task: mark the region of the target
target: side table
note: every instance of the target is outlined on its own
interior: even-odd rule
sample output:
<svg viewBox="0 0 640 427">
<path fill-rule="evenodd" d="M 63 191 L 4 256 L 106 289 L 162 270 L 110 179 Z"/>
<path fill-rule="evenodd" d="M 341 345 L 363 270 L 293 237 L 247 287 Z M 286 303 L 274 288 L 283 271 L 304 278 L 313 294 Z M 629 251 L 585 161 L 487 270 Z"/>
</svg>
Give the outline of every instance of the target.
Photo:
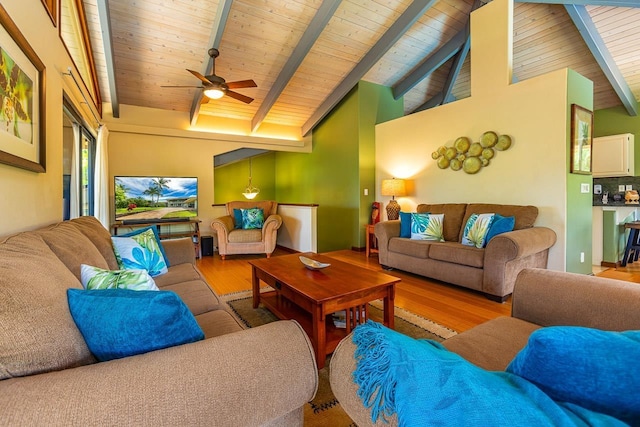
<svg viewBox="0 0 640 427">
<path fill-rule="evenodd" d="M 366 257 L 368 258 L 372 253 L 376 254 L 380 252 L 377 247 L 377 240 L 375 236 L 374 229 L 374 225 L 368 224 L 366 227 Z"/>
</svg>

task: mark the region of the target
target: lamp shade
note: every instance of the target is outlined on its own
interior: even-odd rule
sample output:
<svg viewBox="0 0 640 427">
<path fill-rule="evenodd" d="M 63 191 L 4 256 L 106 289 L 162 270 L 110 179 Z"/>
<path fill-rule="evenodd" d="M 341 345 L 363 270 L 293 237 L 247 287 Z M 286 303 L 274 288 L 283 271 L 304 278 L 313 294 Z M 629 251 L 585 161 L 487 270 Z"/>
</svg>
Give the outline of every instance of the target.
<svg viewBox="0 0 640 427">
<path fill-rule="evenodd" d="M 396 196 L 401 197 L 406 195 L 405 180 L 401 179 L 397 179 L 393 178 L 394 179 L 388 179 L 382 181 L 381 195 L 386 196 L 390 196 L 394 197 Z"/>
</svg>

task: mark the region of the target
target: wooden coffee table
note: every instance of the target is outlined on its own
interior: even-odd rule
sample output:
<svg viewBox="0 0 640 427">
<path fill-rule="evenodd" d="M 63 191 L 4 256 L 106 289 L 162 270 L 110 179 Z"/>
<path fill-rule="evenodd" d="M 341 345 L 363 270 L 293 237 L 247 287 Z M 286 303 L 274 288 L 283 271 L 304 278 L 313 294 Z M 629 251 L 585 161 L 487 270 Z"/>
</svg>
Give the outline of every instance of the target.
<svg viewBox="0 0 640 427">
<path fill-rule="evenodd" d="M 395 284 L 401 280 L 392 276 L 360 267 L 325 256 L 311 253 L 304 253 L 273 257 L 248 261 L 252 266 L 253 307 L 257 308 L 260 302 L 280 319 L 294 319 L 298 321 L 311 339 L 315 350 L 318 369 L 324 367 L 326 356 L 334 351 L 339 341 L 347 335 L 357 324 L 364 323 L 369 317 L 368 302 L 378 299 L 384 299 L 383 324 L 390 328 L 394 328 L 394 308 Z M 299 255 L 332 265 L 321 270 L 311 270 L 305 267 L 299 259 Z M 331 314 L 342 310 L 346 310 L 346 324 L 344 328 L 335 327 Z M 260 293 L 260 280 L 275 288 L 273 292 Z"/>
</svg>

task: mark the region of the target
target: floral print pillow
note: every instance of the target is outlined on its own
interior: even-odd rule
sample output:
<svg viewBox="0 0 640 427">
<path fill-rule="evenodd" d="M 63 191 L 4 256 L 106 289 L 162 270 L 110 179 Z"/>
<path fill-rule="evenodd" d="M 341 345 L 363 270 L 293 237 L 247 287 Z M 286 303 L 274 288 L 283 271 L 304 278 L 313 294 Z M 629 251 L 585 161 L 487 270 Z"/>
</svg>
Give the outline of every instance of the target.
<svg viewBox="0 0 640 427">
<path fill-rule="evenodd" d="M 471 214 L 465 226 L 461 243 L 468 246 L 474 246 L 478 248 L 483 248 L 487 234 L 491 226 L 495 213 L 485 213 L 483 214 Z"/>
<path fill-rule="evenodd" d="M 242 229 L 262 229 L 264 222 L 264 214 L 263 209 L 257 208 L 253 208 L 249 209 L 241 209 L 242 221 Z"/>
<path fill-rule="evenodd" d="M 443 231 L 443 224 L 444 214 L 412 213 L 411 214 L 411 239 L 420 240 L 427 240 L 444 242 Z"/>
<path fill-rule="evenodd" d="M 144 269 L 153 277 L 164 274 L 168 271 L 167 265 L 164 259 L 158 242 L 153 231 L 149 229 L 142 233 L 128 237 L 119 237 L 115 236 L 111 237 L 114 248 L 115 255 L 120 269 Z"/>
</svg>

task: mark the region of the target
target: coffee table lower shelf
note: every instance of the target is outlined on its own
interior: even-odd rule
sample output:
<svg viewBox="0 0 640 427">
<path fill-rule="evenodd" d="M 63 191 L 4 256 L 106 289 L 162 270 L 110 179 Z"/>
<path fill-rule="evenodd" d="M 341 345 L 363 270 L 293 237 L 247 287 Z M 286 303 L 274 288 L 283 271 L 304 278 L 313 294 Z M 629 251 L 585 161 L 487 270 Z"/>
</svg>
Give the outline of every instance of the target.
<svg viewBox="0 0 640 427">
<path fill-rule="evenodd" d="M 313 341 L 313 322 L 312 315 L 273 290 L 272 292 L 260 293 L 260 302 L 276 316 L 280 319 L 292 319 L 298 322 Z M 325 319 L 326 331 L 326 354 L 329 355 L 334 351 L 340 341 L 347 336 L 346 328 L 336 327 L 331 316 L 327 315 Z M 370 319 L 382 322 L 376 315 Z"/>
</svg>

